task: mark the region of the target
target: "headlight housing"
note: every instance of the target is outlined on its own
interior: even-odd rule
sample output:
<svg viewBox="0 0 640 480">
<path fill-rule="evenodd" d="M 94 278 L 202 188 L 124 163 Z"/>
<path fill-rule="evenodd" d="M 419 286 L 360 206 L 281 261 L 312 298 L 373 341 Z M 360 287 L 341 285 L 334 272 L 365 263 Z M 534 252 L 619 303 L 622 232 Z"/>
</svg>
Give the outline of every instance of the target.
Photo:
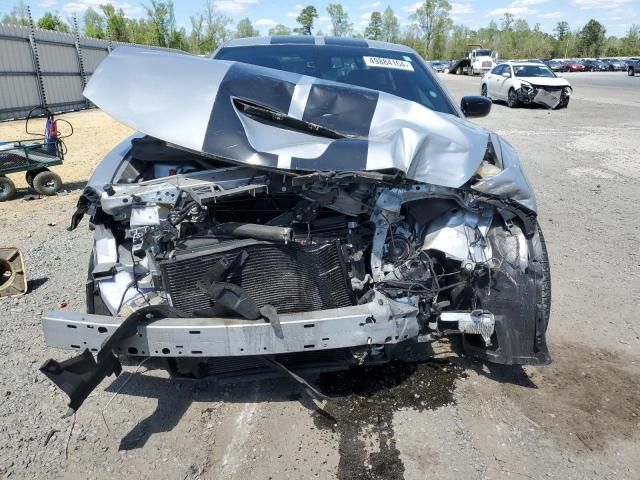
<svg viewBox="0 0 640 480">
<path fill-rule="evenodd" d="M 485 154 L 481 163 L 475 174 L 482 179 L 490 178 L 503 171 L 500 159 L 496 152 L 494 145 L 494 140 L 493 135 L 491 135 L 487 147 Z"/>
</svg>

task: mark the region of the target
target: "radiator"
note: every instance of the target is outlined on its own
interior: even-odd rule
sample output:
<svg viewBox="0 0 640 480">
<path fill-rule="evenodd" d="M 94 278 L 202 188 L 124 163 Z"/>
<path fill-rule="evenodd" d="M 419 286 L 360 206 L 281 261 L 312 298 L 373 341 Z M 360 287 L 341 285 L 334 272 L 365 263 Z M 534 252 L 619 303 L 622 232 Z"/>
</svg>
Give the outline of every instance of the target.
<svg viewBox="0 0 640 480">
<path fill-rule="evenodd" d="M 209 300 L 196 285 L 210 268 L 224 255 L 230 260 L 244 250 L 248 253 L 248 258 L 242 267 L 230 275 L 227 281 L 238 285 L 261 307 L 267 304 L 273 305 L 279 313 L 290 313 L 328 309 L 349 306 L 355 303 L 352 291 L 349 286 L 345 265 L 342 259 L 338 242 L 319 245 L 304 246 L 296 243 L 280 244 L 265 242 L 257 242 L 247 245 L 237 240 L 223 242 L 205 251 L 176 251 L 173 258 L 159 262 L 165 288 L 169 294 L 173 306 L 187 314 L 210 307 Z"/>
</svg>

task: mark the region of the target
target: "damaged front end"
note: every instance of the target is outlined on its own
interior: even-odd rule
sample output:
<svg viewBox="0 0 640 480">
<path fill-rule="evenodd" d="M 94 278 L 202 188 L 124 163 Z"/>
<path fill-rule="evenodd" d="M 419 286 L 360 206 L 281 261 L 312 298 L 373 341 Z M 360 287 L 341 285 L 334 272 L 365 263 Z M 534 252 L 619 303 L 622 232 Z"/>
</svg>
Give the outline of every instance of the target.
<svg viewBox="0 0 640 480">
<path fill-rule="evenodd" d="M 87 284 L 87 314 L 59 311 L 43 315 L 46 345 L 83 352 L 64 362 L 48 360 L 40 370 L 70 396 L 69 406 L 74 412 L 105 376 L 121 373 L 120 356 L 165 357 L 173 374 L 197 377 L 228 372 L 215 360 L 236 359 L 245 366 L 257 363 L 283 368 L 298 380 L 303 367 L 314 365 L 324 368 L 389 361 L 398 343 L 435 341 L 447 335 L 461 335 L 466 352 L 502 364 L 547 364 L 550 360 L 545 338 L 550 302 L 549 266 L 543 238 L 536 220 L 535 202 L 512 147 L 498 136 L 463 126 L 460 120 L 420 111 L 434 126 L 415 126 L 416 106 L 399 99 L 377 98 L 377 108 L 396 109 L 396 128 L 386 119 L 379 125 L 376 140 L 344 134 L 344 128 L 333 119 L 312 122 L 276 111 L 265 97 L 237 100 L 237 92 L 230 92 L 226 106 L 244 135 L 238 157 L 215 150 L 229 133 L 222 128 L 205 134 L 204 149 L 139 135 L 111 161 L 114 175 L 105 175 L 106 166 L 99 168 L 80 199 L 73 226 L 88 214 L 96 231 Z M 368 90 L 330 84 L 324 87 L 355 112 L 372 99 Z M 303 139 L 318 158 L 334 156 L 345 159 L 341 169 L 293 168 L 290 163 L 304 164 Z M 350 168 L 346 152 L 360 152 L 364 141 L 370 152 L 361 169 Z M 463 171 L 443 175 L 442 158 L 447 158 Z M 263 68 L 261 80 L 280 75 Z M 449 128 L 453 140 L 446 144 L 441 136 Z M 214 102 L 225 94 L 222 79 Z M 385 152 L 397 155 L 387 160 L 374 156 Z M 409 138 L 421 138 L 421 144 L 410 147 Z M 280 145 L 268 136 L 283 135 Z M 105 109 L 99 96 L 90 98 Z"/>
<path fill-rule="evenodd" d="M 516 90 L 517 100 L 520 104 L 527 105 L 534 103 L 550 109 L 561 108 L 565 108 L 569 101 L 573 89 L 569 86 L 560 86 L 538 85 L 526 82 L 522 82 L 521 87 Z"/>
</svg>

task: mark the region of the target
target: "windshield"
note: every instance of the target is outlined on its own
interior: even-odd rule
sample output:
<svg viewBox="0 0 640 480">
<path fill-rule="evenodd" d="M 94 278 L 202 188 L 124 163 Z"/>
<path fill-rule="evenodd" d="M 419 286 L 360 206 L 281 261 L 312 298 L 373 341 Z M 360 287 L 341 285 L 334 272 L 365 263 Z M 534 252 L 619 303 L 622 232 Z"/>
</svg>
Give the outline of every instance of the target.
<svg viewBox="0 0 640 480">
<path fill-rule="evenodd" d="M 359 47 L 301 45 L 283 44 L 281 45 L 263 45 L 223 48 L 215 55 L 216 59 L 237 61 L 349 84 L 386 92 L 418 103 L 435 111 L 457 115 L 456 111 L 436 79 L 416 56 L 410 53 Z"/>
<path fill-rule="evenodd" d="M 516 77 L 554 77 L 556 76 L 548 67 L 540 65 L 523 65 L 519 66 L 513 66 L 514 72 Z"/>
<path fill-rule="evenodd" d="M 492 52 L 490 49 L 479 49 L 481 50 L 476 50 L 476 56 L 491 56 Z"/>
</svg>

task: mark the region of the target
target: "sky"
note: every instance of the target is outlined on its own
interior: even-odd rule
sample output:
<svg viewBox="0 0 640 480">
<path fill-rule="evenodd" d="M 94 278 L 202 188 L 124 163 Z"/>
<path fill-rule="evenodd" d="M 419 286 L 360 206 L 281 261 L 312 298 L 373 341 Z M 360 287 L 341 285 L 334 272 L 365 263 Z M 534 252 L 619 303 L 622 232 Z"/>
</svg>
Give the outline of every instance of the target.
<svg viewBox="0 0 640 480">
<path fill-rule="evenodd" d="M 464 0 L 450 1 L 452 9 L 450 14 L 454 21 L 475 29 L 485 26 L 493 19 L 498 21 L 506 11 L 518 18 L 525 18 L 531 27 L 539 22 L 542 30 L 551 33 L 557 22 L 567 20 L 573 29 L 580 28 L 593 17 L 606 27 L 608 35 L 623 36 L 633 23 L 640 23 L 640 0 Z M 297 0 L 214 0 L 217 10 L 236 21 L 247 16 L 264 36 L 273 25 L 282 23 L 290 27 L 296 26 L 295 18 L 304 6 L 310 4 L 315 6 L 320 16 L 315 26 L 326 34 L 330 34 L 330 24 L 326 9 L 331 0 L 315 0 L 302 4 Z M 370 18 L 370 13 L 375 10 L 383 11 L 388 4 L 393 8 L 402 26 L 408 24 L 408 18 L 420 3 L 409 0 L 388 0 L 384 1 L 362 0 L 342 0 L 356 31 L 363 31 Z M 96 8 L 109 0 L 27 0 L 36 19 L 46 11 L 55 11 L 65 18 L 75 13 L 80 17 L 88 7 Z M 189 16 L 203 9 L 206 0 L 174 0 L 177 25 L 189 29 Z M 113 4 L 122 9 L 128 17 L 135 18 L 144 16 L 144 4 L 150 0 L 112 0 Z M 0 0 L 0 16 L 9 11 L 16 0 Z"/>
</svg>

